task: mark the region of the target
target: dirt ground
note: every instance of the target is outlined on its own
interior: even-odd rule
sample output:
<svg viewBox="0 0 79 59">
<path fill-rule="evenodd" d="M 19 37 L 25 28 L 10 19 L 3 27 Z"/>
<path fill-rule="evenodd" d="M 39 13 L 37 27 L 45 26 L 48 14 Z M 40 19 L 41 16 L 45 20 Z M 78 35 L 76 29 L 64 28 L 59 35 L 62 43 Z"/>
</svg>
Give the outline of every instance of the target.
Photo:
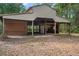
<svg viewBox="0 0 79 59">
<path fill-rule="evenodd" d="M 0 39 L 0 55 L 3 56 L 1 55 L 6 56 L 73 56 L 71 55 L 75 56 L 79 56 L 79 36 L 71 36 L 71 37 L 67 35 L 59 35 L 61 36 L 57 35 L 59 36 L 55 35 L 50 35 L 48 36 L 36 36 L 32 37 L 20 38 L 16 39 L 18 38 L 7 38 L 3 40 L 4 39 Z"/>
</svg>

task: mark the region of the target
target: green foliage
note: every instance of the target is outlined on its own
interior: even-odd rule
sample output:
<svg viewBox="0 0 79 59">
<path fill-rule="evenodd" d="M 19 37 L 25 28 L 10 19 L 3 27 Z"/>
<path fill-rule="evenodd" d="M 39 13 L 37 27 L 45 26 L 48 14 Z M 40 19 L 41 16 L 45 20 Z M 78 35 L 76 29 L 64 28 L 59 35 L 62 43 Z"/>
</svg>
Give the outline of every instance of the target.
<svg viewBox="0 0 79 59">
<path fill-rule="evenodd" d="M 79 26 L 75 26 L 75 25 L 70 28 L 72 29 L 71 32 L 74 33 L 79 33 Z"/>
<path fill-rule="evenodd" d="M 5 14 L 18 13 L 23 13 L 25 10 L 24 6 L 20 3 L 16 4 L 17 3 L 4 3 L 6 4 L 0 3 L 0 14 Z M 2 29 L 3 31 L 1 20 L 0 22 L 0 34 L 2 33 Z"/>
<path fill-rule="evenodd" d="M 67 33 L 68 31 L 67 24 L 60 24 L 59 28 L 59 32 L 63 33 Z"/>
<path fill-rule="evenodd" d="M 57 12 L 57 15 L 61 17 L 63 17 L 67 19 L 71 22 L 72 25 L 75 25 L 70 27 L 73 28 L 71 30 L 72 32 L 76 32 L 77 33 L 78 32 L 79 34 L 79 4 L 75 3 L 77 4 L 73 3 L 61 3 L 63 4 L 59 3 L 55 3 L 57 4 L 48 4 L 51 8 L 55 8 Z M 52 6 L 54 7 L 51 7 Z"/>
<path fill-rule="evenodd" d="M 24 12 L 25 8 L 24 7 L 21 3 L 15 4 L 17 3 L 8 3 L 2 4 L 4 3 L 0 3 L 0 13 L 3 13 L 1 14 L 6 13 L 6 14 L 9 13 L 20 13 Z"/>
</svg>

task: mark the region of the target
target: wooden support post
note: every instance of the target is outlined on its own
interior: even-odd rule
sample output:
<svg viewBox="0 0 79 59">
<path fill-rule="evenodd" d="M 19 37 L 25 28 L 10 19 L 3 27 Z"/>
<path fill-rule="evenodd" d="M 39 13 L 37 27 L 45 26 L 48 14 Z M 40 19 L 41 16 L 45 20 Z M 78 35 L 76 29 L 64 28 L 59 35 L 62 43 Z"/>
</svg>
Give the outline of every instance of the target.
<svg viewBox="0 0 79 59">
<path fill-rule="evenodd" d="M 25 25 L 26 33 L 25 33 L 27 36 L 28 28 L 27 21 Z"/>
<path fill-rule="evenodd" d="M 45 22 L 44 24 L 44 35 L 45 33 Z"/>
<path fill-rule="evenodd" d="M 5 32 L 5 27 L 4 18 L 3 20 L 3 36 Z"/>
<path fill-rule="evenodd" d="M 40 24 L 39 27 L 39 33 L 41 34 L 40 28 L 41 30 Z"/>
<path fill-rule="evenodd" d="M 69 22 L 69 36 L 71 32 L 71 24 Z"/>
<path fill-rule="evenodd" d="M 63 22 L 62 26 L 63 25 L 62 33 L 65 34 L 66 34 L 65 31 L 65 24 Z"/>
<path fill-rule="evenodd" d="M 3 39 L 2 40 L 7 37 L 5 34 L 5 22 L 3 17 L 2 19 L 2 24 L 3 28 L 1 36 Z"/>
<path fill-rule="evenodd" d="M 32 37 L 34 34 L 34 21 L 32 21 Z"/>
<path fill-rule="evenodd" d="M 64 26 L 64 31 L 63 29 L 64 33 L 65 34 L 66 34 L 65 23 L 64 24 L 63 28 Z"/>
<path fill-rule="evenodd" d="M 54 34 L 56 34 L 56 21 L 54 24 Z"/>
<path fill-rule="evenodd" d="M 44 34 L 46 34 L 46 21 L 45 19 L 44 26 Z"/>
<path fill-rule="evenodd" d="M 58 22 L 58 35 L 60 32 L 60 24 Z"/>
<path fill-rule="evenodd" d="M 45 22 L 44 29 L 45 35 L 46 33 L 46 29 L 47 27 Z"/>
<path fill-rule="evenodd" d="M 5 25 L 4 24 L 4 19 L 2 17 L 2 26 L 3 28 L 1 36 L 3 37 L 4 35 L 5 29 L 4 31 L 5 27 L 4 29 Z"/>
</svg>

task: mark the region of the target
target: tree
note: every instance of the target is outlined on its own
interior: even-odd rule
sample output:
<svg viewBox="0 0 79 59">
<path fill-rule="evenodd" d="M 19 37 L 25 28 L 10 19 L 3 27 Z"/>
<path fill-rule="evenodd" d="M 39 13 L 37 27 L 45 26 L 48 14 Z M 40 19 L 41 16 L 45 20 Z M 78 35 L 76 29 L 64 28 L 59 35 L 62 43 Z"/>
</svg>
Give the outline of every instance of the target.
<svg viewBox="0 0 79 59">
<path fill-rule="evenodd" d="M 20 3 L 16 4 L 17 3 L 4 3 L 6 4 L 1 3 L 0 6 L 0 12 L 1 14 L 6 13 L 21 13 L 25 11 L 25 10 L 24 6 Z"/>
</svg>

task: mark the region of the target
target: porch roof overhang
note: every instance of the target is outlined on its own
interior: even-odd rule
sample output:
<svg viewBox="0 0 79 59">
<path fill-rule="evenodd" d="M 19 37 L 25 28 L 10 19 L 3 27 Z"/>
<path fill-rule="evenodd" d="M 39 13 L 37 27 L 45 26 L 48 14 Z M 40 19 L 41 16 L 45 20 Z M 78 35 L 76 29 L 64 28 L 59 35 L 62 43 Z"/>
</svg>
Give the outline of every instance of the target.
<svg viewBox="0 0 79 59">
<path fill-rule="evenodd" d="M 19 20 L 32 21 L 33 21 L 37 18 L 39 17 L 42 18 L 50 18 L 56 22 L 61 23 L 69 23 L 71 22 L 67 20 L 67 19 L 56 16 L 52 16 L 51 14 L 51 16 L 47 15 L 43 15 L 45 16 L 41 15 L 29 14 L 19 14 L 17 15 L 11 15 L 3 16 L 4 19 L 8 19 Z"/>
</svg>

